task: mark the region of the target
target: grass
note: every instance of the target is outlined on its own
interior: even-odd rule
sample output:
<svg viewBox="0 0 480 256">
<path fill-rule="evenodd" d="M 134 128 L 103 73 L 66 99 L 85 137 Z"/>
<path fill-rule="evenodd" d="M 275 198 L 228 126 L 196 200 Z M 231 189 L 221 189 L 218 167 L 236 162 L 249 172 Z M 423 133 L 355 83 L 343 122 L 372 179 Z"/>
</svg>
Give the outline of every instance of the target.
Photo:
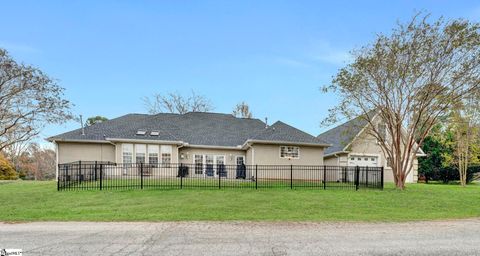
<svg viewBox="0 0 480 256">
<path fill-rule="evenodd" d="M 465 188 L 453 185 L 409 184 L 405 191 L 395 190 L 391 184 L 387 184 L 384 191 L 374 190 L 362 190 L 358 191 L 346 190 L 292 190 L 288 189 L 242 190 L 203 190 L 199 189 L 179 190 L 74 191 L 56 192 L 56 182 L 38 182 L 16 181 L 0 183 L 0 200 L 2 207 L 0 214 L 0 221 L 169 221 L 192 220 L 218 220 L 222 221 L 235 220 L 266 221 L 399 221 L 449 219 L 480 217 L 480 184 L 471 185 Z"/>
</svg>

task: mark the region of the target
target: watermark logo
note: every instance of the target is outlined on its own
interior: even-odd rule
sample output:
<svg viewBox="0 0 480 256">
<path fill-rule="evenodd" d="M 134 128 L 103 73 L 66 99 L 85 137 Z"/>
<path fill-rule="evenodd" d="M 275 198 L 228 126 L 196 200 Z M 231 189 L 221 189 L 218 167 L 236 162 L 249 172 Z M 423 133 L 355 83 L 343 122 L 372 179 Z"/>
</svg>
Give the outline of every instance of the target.
<svg viewBox="0 0 480 256">
<path fill-rule="evenodd" d="M 0 256 L 22 256 L 22 249 L 0 249 Z"/>
</svg>

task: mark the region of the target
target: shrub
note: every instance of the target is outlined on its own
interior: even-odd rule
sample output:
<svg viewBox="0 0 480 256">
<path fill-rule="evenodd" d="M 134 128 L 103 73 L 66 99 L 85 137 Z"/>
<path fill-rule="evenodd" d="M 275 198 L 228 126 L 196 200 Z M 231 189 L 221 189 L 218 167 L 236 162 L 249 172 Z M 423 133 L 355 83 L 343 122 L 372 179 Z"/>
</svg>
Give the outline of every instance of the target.
<svg viewBox="0 0 480 256">
<path fill-rule="evenodd" d="M 17 174 L 12 164 L 4 157 L 0 154 L 0 180 L 14 180 L 18 178 Z"/>
<path fill-rule="evenodd" d="M 460 178 L 459 173 L 457 167 L 455 167 L 449 166 L 451 167 L 439 168 L 434 168 L 423 174 L 424 175 L 427 182 L 430 181 L 437 181 L 445 183 L 448 183 L 454 181 L 459 181 Z M 471 166 L 468 168 L 467 175 L 467 183 L 471 183 L 474 179 L 476 175 L 480 174 L 480 166 Z"/>
</svg>

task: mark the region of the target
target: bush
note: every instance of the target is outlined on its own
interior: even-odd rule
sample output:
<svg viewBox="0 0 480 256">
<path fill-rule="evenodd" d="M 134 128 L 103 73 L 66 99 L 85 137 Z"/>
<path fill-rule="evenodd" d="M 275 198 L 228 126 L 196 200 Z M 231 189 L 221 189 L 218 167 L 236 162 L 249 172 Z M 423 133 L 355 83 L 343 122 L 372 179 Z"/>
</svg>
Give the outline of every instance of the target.
<svg viewBox="0 0 480 256">
<path fill-rule="evenodd" d="M 425 176 L 426 182 L 431 181 L 437 181 L 445 183 L 448 183 L 454 181 L 459 181 L 460 177 L 457 167 L 447 167 L 443 168 L 434 168 L 428 171 L 429 172 L 424 172 L 423 175 Z M 467 183 L 471 183 L 473 180 L 476 174 L 480 174 L 480 166 L 470 166 L 467 171 Z"/>
<path fill-rule="evenodd" d="M 1 155 L 0 156 L 0 180 L 14 180 L 18 178 L 17 174 L 13 166 L 6 158 Z"/>
</svg>

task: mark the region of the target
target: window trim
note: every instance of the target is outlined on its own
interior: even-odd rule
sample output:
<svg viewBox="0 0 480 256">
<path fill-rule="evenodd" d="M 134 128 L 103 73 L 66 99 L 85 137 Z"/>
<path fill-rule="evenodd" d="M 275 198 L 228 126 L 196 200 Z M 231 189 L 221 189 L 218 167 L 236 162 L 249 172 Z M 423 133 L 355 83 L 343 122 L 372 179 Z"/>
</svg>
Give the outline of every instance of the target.
<svg viewBox="0 0 480 256">
<path fill-rule="evenodd" d="M 279 146 L 279 157 L 282 159 L 300 159 L 300 147 L 298 146 L 286 145 L 283 145 Z M 286 147 L 286 148 L 290 147 L 297 148 L 297 156 L 295 157 L 290 157 L 292 156 L 286 157 L 282 157 L 282 147 Z"/>
</svg>

